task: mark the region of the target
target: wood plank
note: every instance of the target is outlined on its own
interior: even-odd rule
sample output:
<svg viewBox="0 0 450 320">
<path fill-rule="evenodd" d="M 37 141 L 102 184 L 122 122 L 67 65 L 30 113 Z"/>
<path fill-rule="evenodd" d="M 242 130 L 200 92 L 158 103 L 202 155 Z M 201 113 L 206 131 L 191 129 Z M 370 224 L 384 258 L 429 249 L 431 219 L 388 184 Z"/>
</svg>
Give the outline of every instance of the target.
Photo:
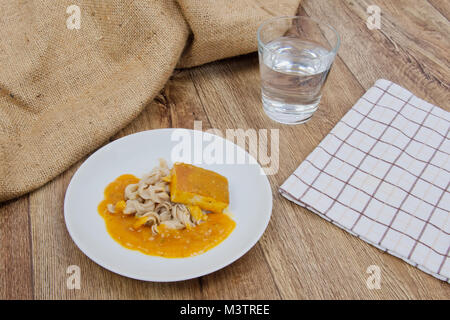
<svg viewBox="0 0 450 320">
<path fill-rule="evenodd" d="M 441 14 L 448 20 L 450 19 L 450 5 L 448 1 L 446 0 L 428 0 L 429 3 Z"/>
<path fill-rule="evenodd" d="M 220 300 L 229 299 L 279 299 L 282 297 L 271 273 L 272 272 L 264 255 L 261 245 L 258 243 L 247 253 L 235 262 L 225 268 L 206 276 L 202 277 L 202 290 L 204 299 L 216 299 Z"/>
<path fill-rule="evenodd" d="M 33 299 L 33 294 L 32 262 L 31 255 L 31 247 L 30 224 L 28 212 L 28 195 L 23 197 L 0 204 L 0 299 Z"/>
<path fill-rule="evenodd" d="M 329 1 L 321 0 L 316 1 L 304 0 L 303 6 L 308 15 L 318 18 L 336 27 L 342 38 L 342 43 L 339 54 L 352 73 L 367 90 L 378 78 L 385 78 L 395 82 L 414 92 L 417 96 L 448 109 L 447 103 L 450 97 L 448 80 L 450 73 L 447 61 L 450 44 L 446 41 L 450 26 L 444 17 L 436 14 L 436 10 L 426 1 L 415 3 L 413 7 L 409 1 L 384 1 L 348 0 L 335 2 L 331 11 Z M 368 6 L 374 4 L 381 8 L 382 15 L 381 30 L 369 30 L 366 25 L 367 14 L 366 10 Z"/>
</svg>

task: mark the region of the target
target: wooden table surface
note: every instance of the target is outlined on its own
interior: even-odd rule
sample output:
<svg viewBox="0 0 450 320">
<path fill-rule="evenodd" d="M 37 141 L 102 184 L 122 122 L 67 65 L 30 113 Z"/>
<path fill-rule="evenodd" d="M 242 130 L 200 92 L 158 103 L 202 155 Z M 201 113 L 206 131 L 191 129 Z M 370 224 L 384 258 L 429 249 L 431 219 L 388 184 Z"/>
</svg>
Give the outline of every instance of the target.
<svg viewBox="0 0 450 320">
<path fill-rule="evenodd" d="M 450 6 L 447 0 L 392 1 L 386 0 L 350 0 L 344 1 L 304 0 L 300 13 L 326 21 L 335 26 L 342 37 L 342 45 L 330 75 L 319 110 L 307 124 L 294 126 L 279 125 L 266 117 L 261 108 L 258 63 L 257 55 L 253 54 L 226 60 L 187 70 L 176 71 L 159 97 L 134 121 L 111 140 L 140 131 L 158 128 L 175 127 L 193 128 L 193 120 L 202 120 L 204 128 L 280 129 L 280 171 L 269 177 L 273 193 L 273 213 L 268 228 L 258 243 L 239 260 L 221 270 L 206 276 L 182 282 L 168 283 L 143 282 L 122 277 L 102 268 L 87 258 L 72 241 L 65 226 L 63 215 L 63 200 L 68 183 L 82 161 L 38 190 L 15 200 L 0 204 L 0 299 L 111 299 L 313 299 L 317 298 L 358 299 L 450 299 L 450 285 L 431 276 L 349 234 L 307 210 L 292 203 L 279 195 L 277 188 L 324 137 L 344 114 L 377 79 L 384 78 L 394 81 L 412 91 L 420 97 L 449 110 L 449 24 Z M 366 7 L 376 3 L 382 10 L 381 30 L 369 30 L 366 25 Z M 381 267 L 381 290 L 369 290 L 366 285 L 367 276 L 366 270 L 371 264 Z M 66 289 L 67 267 L 75 264 L 81 269 L 81 290 Z"/>
</svg>

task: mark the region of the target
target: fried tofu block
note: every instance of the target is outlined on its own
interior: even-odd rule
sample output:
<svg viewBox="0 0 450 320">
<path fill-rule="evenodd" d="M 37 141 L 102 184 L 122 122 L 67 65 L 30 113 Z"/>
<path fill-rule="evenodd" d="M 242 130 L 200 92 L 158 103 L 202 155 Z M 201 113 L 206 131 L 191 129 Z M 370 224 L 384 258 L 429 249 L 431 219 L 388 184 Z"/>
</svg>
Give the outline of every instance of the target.
<svg viewBox="0 0 450 320">
<path fill-rule="evenodd" d="M 197 206 L 204 210 L 218 213 L 222 213 L 229 203 L 228 180 L 221 175 L 212 171 L 197 167 L 189 164 L 181 163 L 175 163 L 171 171 L 170 183 L 171 201 L 188 205 Z"/>
</svg>

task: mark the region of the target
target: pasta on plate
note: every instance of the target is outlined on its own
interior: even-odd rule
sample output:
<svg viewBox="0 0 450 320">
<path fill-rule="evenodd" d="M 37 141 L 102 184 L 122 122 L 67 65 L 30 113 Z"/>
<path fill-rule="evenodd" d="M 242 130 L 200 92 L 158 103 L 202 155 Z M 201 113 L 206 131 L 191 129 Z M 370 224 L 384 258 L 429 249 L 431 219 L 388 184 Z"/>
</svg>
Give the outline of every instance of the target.
<svg viewBox="0 0 450 320">
<path fill-rule="evenodd" d="M 170 201 L 170 192 L 169 181 L 167 178 L 170 174 L 170 170 L 165 160 L 160 159 L 160 165 L 154 168 L 150 173 L 146 175 L 137 183 L 127 185 L 124 194 L 126 202 L 123 211 L 124 214 L 133 214 L 139 219 L 136 225 L 146 225 L 150 226 L 153 233 L 158 233 L 158 226 L 162 224 L 169 229 L 181 229 L 197 225 L 205 219 L 206 215 L 192 215 L 191 211 L 199 212 L 197 208 L 188 209 L 187 205 L 174 203 Z M 118 204 L 108 204 L 108 211 L 112 213 L 116 213 L 116 206 L 123 206 L 123 202 Z"/>
<path fill-rule="evenodd" d="M 137 250 L 147 254 L 168 257 L 185 257 L 203 253 L 220 243 L 231 233 L 235 226 L 235 222 L 223 210 L 228 204 L 228 182 L 226 178 L 214 172 L 186 164 L 176 163 L 171 171 L 165 160 L 161 159 L 158 165 L 140 179 L 132 175 L 122 175 L 105 188 L 105 198 L 100 204 L 98 210 L 105 221 L 107 229 L 112 238 L 127 248 Z"/>
</svg>

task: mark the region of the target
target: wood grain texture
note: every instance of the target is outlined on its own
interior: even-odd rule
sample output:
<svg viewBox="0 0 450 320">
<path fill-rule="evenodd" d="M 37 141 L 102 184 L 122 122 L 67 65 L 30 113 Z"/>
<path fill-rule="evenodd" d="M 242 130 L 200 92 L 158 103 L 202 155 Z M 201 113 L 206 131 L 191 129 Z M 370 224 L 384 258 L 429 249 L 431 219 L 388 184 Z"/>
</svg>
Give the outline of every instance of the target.
<svg viewBox="0 0 450 320">
<path fill-rule="evenodd" d="M 398 259 L 377 249 L 280 196 L 277 189 L 366 90 L 379 78 L 385 78 L 396 82 L 425 99 L 449 110 L 449 42 L 448 1 L 430 0 L 426 1 L 352 0 L 304 0 L 300 13 L 325 21 L 335 26 L 342 37 L 342 45 L 326 86 L 320 107 L 311 121 L 303 125 L 287 126 L 273 122 L 266 117 L 261 107 L 258 62 L 256 53 L 181 71 L 176 70 L 162 92 L 144 111 L 139 117 L 110 140 L 140 131 L 158 128 L 175 127 L 193 128 L 194 119 L 202 121 L 203 129 L 216 128 L 222 130 L 229 128 L 280 129 L 280 169 L 275 175 L 269 176 L 274 198 L 272 218 L 266 231 L 256 246 L 240 259 L 224 269 L 200 278 L 176 283 L 149 283 L 125 278 L 103 269 L 90 260 L 75 246 L 66 229 L 63 216 L 63 199 L 68 183 L 81 162 L 38 190 L 24 197 L 0 205 L 0 298 L 7 299 L 297 299 L 450 299 L 450 286 Z M 369 30 L 366 26 L 366 7 L 374 3 L 382 9 L 382 30 Z M 381 290 L 369 290 L 366 286 L 366 268 L 371 265 L 378 265 L 382 272 Z M 67 266 L 76 265 L 81 269 L 81 290 L 67 290 Z"/>
<path fill-rule="evenodd" d="M 433 6 L 448 20 L 450 17 L 450 7 L 447 0 L 428 0 L 429 3 Z"/>
<path fill-rule="evenodd" d="M 30 216 L 28 210 L 29 206 L 28 201 L 28 197 L 24 196 L 16 200 L 3 203 L 0 207 L 0 298 L 7 299 L 33 299 L 33 288 L 31 252 Z"/>
</svg>

